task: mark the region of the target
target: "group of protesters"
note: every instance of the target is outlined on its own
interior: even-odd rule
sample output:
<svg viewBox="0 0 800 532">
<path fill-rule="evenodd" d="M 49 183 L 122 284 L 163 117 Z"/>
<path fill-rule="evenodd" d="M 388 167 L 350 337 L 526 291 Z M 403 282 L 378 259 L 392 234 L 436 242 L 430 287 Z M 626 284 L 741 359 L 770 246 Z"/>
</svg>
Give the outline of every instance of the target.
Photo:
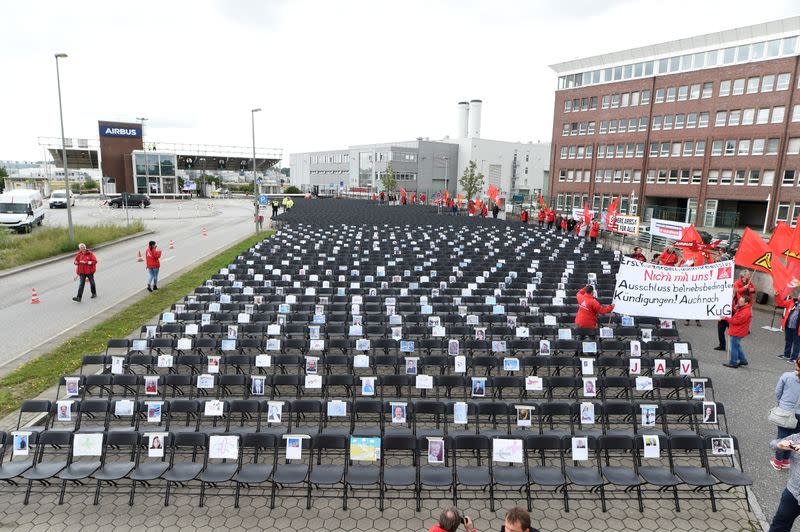
<svg viewBox="0 0 800 532">
<path fill-rule="evenodd" d="M 537 222 L 540 227 L 546 227 L 548 230 L 554 227 L 563 234 L 570 233 L 579 238 L 586 238 L 587 235 L 593 243 L 596 243 L 601 231 L 600 222 L 598 217 L 569 216 L 560 214 L 554 210 L 546 206 L 542 206 L 537 213 Z M 526 211 L 522 211 L 525 216 L 520 218 L 523 223 L 527 223 L 529 217 Z"/>
</svg>

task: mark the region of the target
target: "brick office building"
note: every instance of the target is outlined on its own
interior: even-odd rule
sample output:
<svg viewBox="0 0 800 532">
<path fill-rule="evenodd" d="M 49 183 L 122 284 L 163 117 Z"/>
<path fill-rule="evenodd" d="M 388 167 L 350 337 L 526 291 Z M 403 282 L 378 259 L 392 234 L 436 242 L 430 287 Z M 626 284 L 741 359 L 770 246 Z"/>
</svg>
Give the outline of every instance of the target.
<svg viewBox="0 0 800 532">
<path fill-rule="evenodd" d="M 563 212 L 587 202 L 594 209 L 607 207 L 612 197 L 621 196 L 622 212 L 689 222 L 706 227 L 774 225 L 779 220 L 794 221 L 800 212 L 800 75 L 798 71 L 800 16 L 777 21 L 551 65 L 558 74 L 551 153 L 550 202 Z"/>
</svg>

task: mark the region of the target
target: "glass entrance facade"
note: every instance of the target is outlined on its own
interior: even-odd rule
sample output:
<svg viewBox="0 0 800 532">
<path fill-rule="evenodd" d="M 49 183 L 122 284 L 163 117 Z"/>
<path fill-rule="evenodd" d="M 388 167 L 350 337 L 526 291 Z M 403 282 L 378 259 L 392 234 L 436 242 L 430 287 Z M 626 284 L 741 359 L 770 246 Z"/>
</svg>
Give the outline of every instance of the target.
<svg viewBox="0 0 800 532">
<path fill-rule="evenodd" d="M 153 151 L 136 151 L 132 152 L 134 173 L 137 193 L 158 195 L 163 194 L 174 194 L 179 192 L 176 173 L 177 161 L 177 154 Z"/>
</svg>

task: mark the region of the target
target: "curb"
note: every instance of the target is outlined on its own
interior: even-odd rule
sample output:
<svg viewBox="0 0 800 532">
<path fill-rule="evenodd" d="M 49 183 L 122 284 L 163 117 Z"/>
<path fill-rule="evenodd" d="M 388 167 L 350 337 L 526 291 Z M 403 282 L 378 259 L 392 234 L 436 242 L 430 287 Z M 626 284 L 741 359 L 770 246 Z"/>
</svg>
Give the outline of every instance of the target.
<svg viewBox="0 0 800 532">
<path fill-rule="evenodd" d="M 0 271 L 0 278 L 2 278 L 39 267 L 63 260 L 74 255 L 73 251 L 58 255 L 9 269 Z M 107 242 L 102 243 L 92 248 L 92 250 L 100 249 L 140 237 L 155 233 L 155 230 L 146 230 L 140 232 Z"/>
</svg>

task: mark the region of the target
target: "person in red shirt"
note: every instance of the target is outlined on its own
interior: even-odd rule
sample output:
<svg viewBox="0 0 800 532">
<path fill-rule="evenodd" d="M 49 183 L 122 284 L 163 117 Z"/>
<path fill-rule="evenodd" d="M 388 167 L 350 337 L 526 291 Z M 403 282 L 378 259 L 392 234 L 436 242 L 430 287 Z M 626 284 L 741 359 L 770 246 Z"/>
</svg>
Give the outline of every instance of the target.
<svg viewBox="0 0 800 532">
<path fill-rule="evenodd" d="M 537 216 L 538 224 L 539 226 L 543 226 L 544 224 L 546 214 L 544 209 L 540 209 L 538 212 Z"/>
<path fill-rule="evenodd" d="M 412 192 L 411 195 L 411 204 L 414 204 L 416 201 L 416 192 Z"/>
<path fill-rule="evenodd" d="M 429 532 L 455 532 L 459 529 L 459 525 L 463 523 L 465 532 L 476 532 L 476 529 L 471 519 L 467 516 L 462 516 L 461 513 L 457 507 L 453 506 L 443 511 L 440 515 L 438 523 L 429 528 Z"/>
<path fill-rule="evenodd" d="M 520 214 L 520 221 L 524 224 L 526 224 L 528 220 L 528 211 L 523 209 Z"/>
<path fill-rule="evenodd" d="M 577 292 L 577 298 L 579 305 L 575 320 L 575 324 L 580 327 L 593 328 L 597 328 L 597 314 L 606 314 L 612 312 L 614 308 L 614 304 L 605 306 L 601 305 L 594 296 L 594 286 L 588 285 Z"/>
<path fill-rule="evenodd" d="M 567 230 L 567 221 L 566 217 L 562 217 L 560 225 L 561 227 L 562 232 L 566 232 Z"/>
<path fill-rule="evenodd" d="M 590 239 L 592 243 L 596 243 L 599 235 L 599 222 L 595 219 L 591 225 L 589 235 Z"/>
<path fill-rule="evenodd" d="M 91 294 L 91 298 L 97 298 L 96 287 L 94 277 L 96 270 L 97 260 L 94 254 L 88 249 L 84 243 L 80 243 L 78 252 L 75 257 L 73 262 L 76 267 L 76 274 L 79 276 L 80 280 L 77 296 L 72 298 L 75 302 L 81 302 L 86 280 L 88 279 L 90 283 Z"/>
<path fill-rule="evenodd" d="M 742 294 L 738 299 L 738 303 L 734 309 L 731 318 L 723 318 L 729 323 L 728 332 L 731 344 L 730 355 L 730 359 L 728 363 L 723 363 L 723 367 L 736 368 L 740 366 L 747 366 L 748 362 L 741 348 L 741 340 L 745 337 L 749 335 L 752 316 L 752 303 L 749 294 Z"/>
<path fill-rule="evenodd" d="M 419 197 L 420 204 L 424 205 L 426 200 L 426 196 L 423 192 Z"/>
<path fill-rule="evenodd" d="M 402 205 L 406 205 L 407 201 L 407 197 L 404 195 L 402 196 L 401 197 L 401 203 Z"/>
<path fill-rule="evenodd" d="M 553 209 L 548 209 L 546 217 L 547 227 L 548 230 L 552 228 L 555 221 L 556 216 L 555 211 L 551 210 Z"/>
<path fill-rule="evenodd" d="M 581 220 L 576 220 L 576 222 L 574 228 L 574 233 L 577 238 L 580 234 L 580 229 L 582 225 L 582 224 Z"/>
<path fill-rule="evenodd" d="M 679 262 L 679 257 L 676 251 L 674 246 L 670 245 L 665 248 L 665 249 L 657 258 L 654 263 L 668 266 L 674 266 Z"/>
<path fill-rule="evenodd" d="M 743 295 L 748 295 L 751 301 L 755 294 L 756 290 L 751 280 L 751 272 L 748 270 L 744 270 L 740 273 L 740 277 L 733 285 L 733 296 L 732 307 L 735 307 L 739 299 Z M 712 349 L 725 352 L 726 348 L 725 332 L 730 323 L 724 317 L 718 321 L 718 339 L 719 345 Z"/>
<path fill-rule="evenodd" d="M 487 204 L 483 204 L 481 208 L 481 216 L 485 218 L 488 216 L 488 209 L 486 205 Z"/>
<path fill-rule="evenodd" d="M 157 285 L 160 266 L 160 258 L 163 252 L 157 248 L 155 241 L 150 241 L 145 254 L 146 262 L 146 267 L 149 277 L 148 279 L 147 290 L 151 292 L 158 289 Z"/>
<path fill-rule="evenodd" d="M 642 248 L 640 247 L 634 247 L 633 252 L 629 257 L 638 260 L 642 262 L 647 262 L 647 260 L 645 256 L 642 252 Z"/>
<path fill-rule="evenodd" d="M 381 191 L 379 196 L 380 200 L 380 203 L 383 204 L 385 200 L 385 192 L 383 191 Z"/>
</svg>

